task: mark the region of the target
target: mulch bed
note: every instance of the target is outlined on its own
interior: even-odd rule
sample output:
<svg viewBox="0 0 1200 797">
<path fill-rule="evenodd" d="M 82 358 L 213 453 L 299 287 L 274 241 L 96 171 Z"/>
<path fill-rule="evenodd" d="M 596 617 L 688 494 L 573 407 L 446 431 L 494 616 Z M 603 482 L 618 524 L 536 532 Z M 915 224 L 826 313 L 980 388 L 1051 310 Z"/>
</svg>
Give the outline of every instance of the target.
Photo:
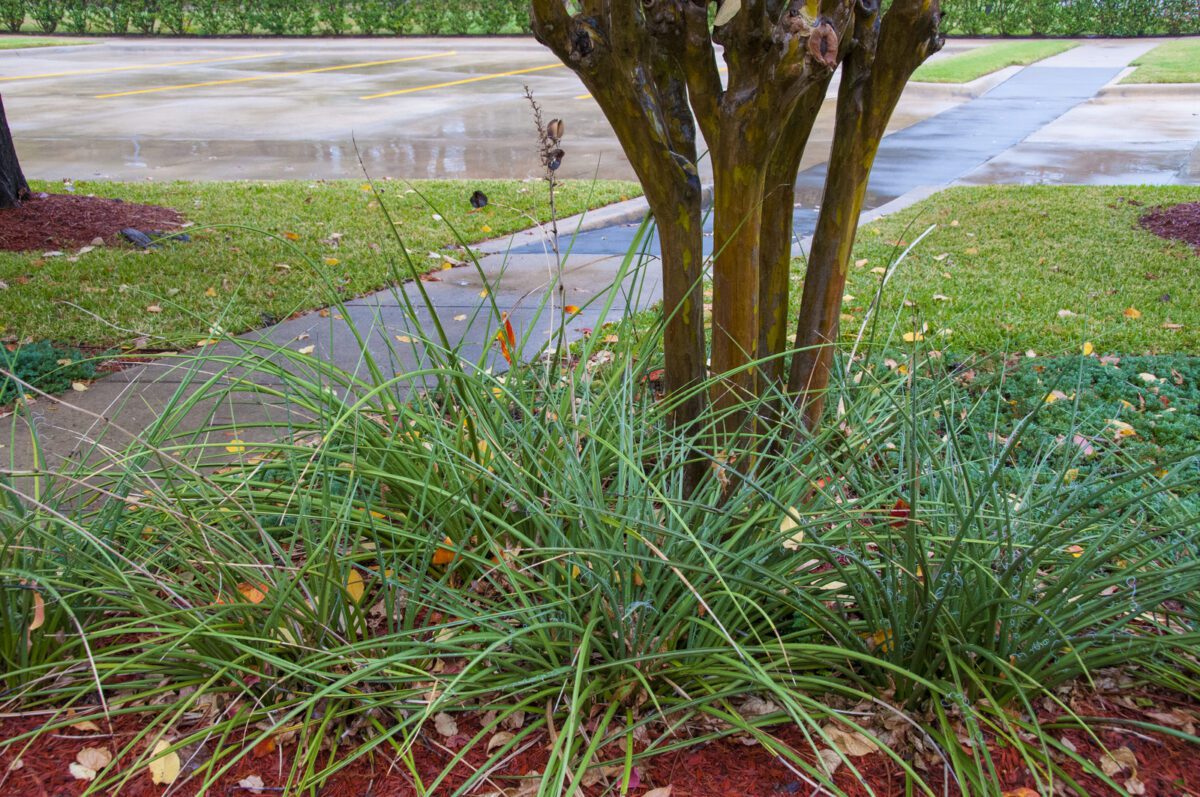
<svg viewBox="0 0 1200 797">
<path fill-rule="evenodd" d="M 656 757 L 637 766 L 631 797 L 670 785 L 672 797 L 762 797 L 816 793 L 765 747 L 733 738 L 699 745 Z M 88 784 L 73 778 L 67 768 L 82 747 L 103 747 L 115 752 L 131 741 L 140 729 L 137 717 L 116 718 L 110 731 L 90 732 L 71 729 L 41 736 L 28 749 L 0 749 L 0 794 L 19 794 L 34 797 L 66 797 L 82 794 Z M 1108 750 L 1128 748 L 1138 761 L 1137 777 L 1144 786 L 1144 794 L 1177 797 L 1200 794 L 1200 748 L 1178 738 L 1145 730 L 1113 728 L 1100 730 L 1097 735 Z M 332 777 L 316 794 L 326 797 L 414 797 L 417 793 L 404 764 L 392 759 L 385 744 L 374 759 L 360 759 Z M 208 794 L 250 795 L 238 782 L 249 776 L 261 778 L 267 794 L 278 794 L 286 782 L 295 752 L 295 742 L 260 744 L 246 756 Z M 532 736 L 473 793 L 531 797 L 547 759 L 548 737 L 544 732 Z M 862 783 L 844 766 L 837 772 L 836 783 L 849 795 L 905 795 L 903 770 L 880 752 L 854 760 L 867 785 Z M 428 785 L 480 728 L 472 715 L 458 715 L 459 735 L 445 740 L 431 731 L 418 739 L 412 759 L 424 783 Z M 999 747 L 991 751 L 1007 795 L 1035 795 L 1036 782 L 1015 749 Z M 1121 696 L 1094 695 L 1072 707 L 1079 712 L 1119 720 L 1147 720 Z M 431 795 L 450 795 L 487 757 L 478 745 Z M 128 797 L 162 797 L 166 787 L 154 785 L 146 769 L 128 772 L 129 780 L 115 793 Z M 1054 734 L 1071 742 L 1083 757 L 1097 762 L 1103 754 L 1099 745 L 1085 733 L 1071 730 Z M 1118 794 L 1070 762 L 1065 767 L 1091 797 Z M 42 720 L 31 717 L 0 721 L 0 740 L 38 728 Z M 772 735 L 795 750 L 808 749 L 802 732 L 794 726 L 781 726 Z M 614 794 L 615 774 L 581 791 L 588 797 Z M 178 784 L 169 790 L 169 795 L 197 795 L 199 783 L 186 781 L 187 764 Z M 962 795 L 952 780 L 943 786 L 939 771 L 926 775 L 947 797 Z M 1168 710 L 1176 700 L 1170 695 L 1154 695 L 1158 710 Z M 18 752 L 23 766 L 5 772 Z M 603 752 L 619 760 L 623 751 L 613 748 Z M 1114 775 L 1123 784 L 1131 772 Z"/>
<path fill-rule="evenodd" d="M 1140 218 L 1140 223 L 1143 228 L 1163 238 L 1185 242 L 1200 252 L 1200 201 L 1156 208 Z"/>
<path fill-rule="evenodd" d="M 122 229 L 131 228 L 143 231 L 177 229 L 186 221 L 177 211 L 167 208 L 125 202 L 121 200 L 63 194 L 35 194 L 33 198 L 14 208 L 0 210 L 0 251 L 25 251 L 67 249 L 91 244 L 95 238 L 105 239 L 105 243 L 115 242 Z"/>
</svg>

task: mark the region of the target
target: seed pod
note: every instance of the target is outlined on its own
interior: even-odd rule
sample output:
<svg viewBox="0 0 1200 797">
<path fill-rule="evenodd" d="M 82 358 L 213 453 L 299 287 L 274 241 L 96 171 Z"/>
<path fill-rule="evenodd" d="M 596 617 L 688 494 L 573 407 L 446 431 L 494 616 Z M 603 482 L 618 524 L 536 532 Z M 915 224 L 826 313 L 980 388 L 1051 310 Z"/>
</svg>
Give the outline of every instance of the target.
<svg viewBox="0 0 1200 797">
<path fill-rule="evenodd" d="M 564 122 L 560 119 L 552 119 L 547 125 L 547 134 L 549 138 L 555 142 L 561 140 L 564 134 L 565 130 Z"/>
</svg>

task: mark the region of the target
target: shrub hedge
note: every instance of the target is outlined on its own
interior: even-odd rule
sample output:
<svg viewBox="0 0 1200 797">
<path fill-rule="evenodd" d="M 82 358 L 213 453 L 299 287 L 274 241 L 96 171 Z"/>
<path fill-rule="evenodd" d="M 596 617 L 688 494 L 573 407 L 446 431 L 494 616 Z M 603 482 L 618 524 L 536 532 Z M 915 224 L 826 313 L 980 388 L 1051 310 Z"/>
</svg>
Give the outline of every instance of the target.
<svg viewBox="0 0 1200 797">
<path fill-rule="evenodd" d="M 43 32 L 98 33 L 116 34 L 141 33 L 219 35 L 223 34 L 308 35 L 373 34 L 479 34 L 527 32 L 529 0 L 277 0 L 0 0 L 0 24 L 14 32 L 29 24 Z M 1123 36 L 1200 33 L 1200 7 L 1195 0 L 943 0 L 946 32 L 955 35 L 1037 35 L 1060 36 L 1089 35 Z"/>
</svg>

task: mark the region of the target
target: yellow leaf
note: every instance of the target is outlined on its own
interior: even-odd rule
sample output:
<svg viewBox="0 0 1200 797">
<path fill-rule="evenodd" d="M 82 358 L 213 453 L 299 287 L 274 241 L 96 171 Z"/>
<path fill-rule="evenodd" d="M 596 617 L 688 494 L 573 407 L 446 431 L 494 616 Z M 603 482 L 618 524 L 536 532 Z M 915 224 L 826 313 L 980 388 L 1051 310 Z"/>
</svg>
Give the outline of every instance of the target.
<svg viewBox="0 0 1200 797">
<path fill-rule="evenodd" d="M 360 190 L 364 192 L 372 192 L 372 187 L 369 183 L 360 185 Z"/>
<path fill-rule="evenodd" d="M 871 269 L 871 273 L 879 275 L 886 275 L 887 269 L 883 267 L 876 267 Z"/>
<path fill-rule="evenodd" d="M 324 263 L 329 266 L 337 266 L 341 261 L 337 258 L 332 257 L 328 257 L 324 259 Z"/>
<path fill-rule="evenodd" d="M 216 297 L 218 295 L 216 289 L 213 287 L 209 287 L 205 292 L 205 296 L 212 298 Z"/>
<path fill-rule="evenodd" d="M 1069 468 L 1065 473 L 1063 479 L 1064 483 L 1070 483 L 1077 479 L 1079 475 L 1079 468 Z"/>
<path fill-rule="evenodd" d="M 1114 419 L 1108 419 L 1108 423 L 1116 430 L 1119 437 L 1127 437 L 1136 436 L 1136 431 L 1130 424 Z"/>
<path fill-rule="evenodd" d="M 201 340 L 197 342 L 197 347 L 203 347 L 216 344 L 219 340 L 211 338 L 207 338 Z"/>
<path fill-rule="evenodd" d="M 481 232 L 485 233 L 490 233 L 492 232 L 492 228 L 486 224 L 481 226 Z"/>
<path fill-rule="evenodd" d="M 288 231 L 284 231 L 283 235 L 287 240 L 292 241 L 296 241 L 300 240 L 300 236 L 294 232 Z"/>
<path fill-rule="evenodd" d="M 346 590 L 352 600 L 356 603 L 360 602 L 365 592 L 365 585 L 361 573 L 356 569 L 351 569 L 347 579 Z"/>
<path fill-rule="evenodd" d="M 486 289 L 484 289 L 480 291 L 479 296 L 481 298 L 487 298 L 490 292 Z"/>
<path fill-rule="evenodd" d="M 235 439 L 225 446 L 225 450 L 229 453 L 233 454 L 242 453 L 246 451 L 245 441 L 239 439 Z"/>
<path fill-rule="evenodd" d="M 799 527 L 799 512 L 795 509 L 790 509 L 785 516 L 780 525 L 780 533 L 786 537 L 782 543 L 783 548 L 790 550 L 798 550 L 804 542 L 805 537 L 804 530 Z"/>
<path fill-rule="evenodd" d="M 72 389 L 76 392 L 84 392 L 88 390 L 88 386 L 85 382 L 76 381 L 72 383 Z"/>
<path fill-rule="evenodd" d="M 923 334 L 919 332 L 908 332 L 903 335 L 903 340 L 908 343 L 912 343 L 922 341 L 924 340 Z"/>
<path fill-rule="evenodd" d="M 177 753 L 168 751 L 172 743 L 164 739 L 156 743 L 152 754 L 155 758 L 150 762 L 148 767 L 153 783 L 157 785 L 168 785 L 174 783 L 180 774 L 181 762 Z"/>
<path fill-rule="evenodd" d="M 1084 548 L 1082 546 L 1075 544 L 1076 545 L 1071 545 L 1066 548 L 1065 551 L 1073 556 L 1073 557 L 1078 558 L 1082 556 L 1084 552 Z"/>
<path fill-rule="evenodd" d="M 309 345 L 298 349 L 298 352 L 305 355 L 312 355 L 315 351 L 315 345 Z"/>
<path fill-rule="evenodd" d="M 1084 356 L 1091 356 L 1094 351 L 1094 346 L 1092 342 L 1089 341 L 1084 343 L 1082 348 L 1082 352 Z"/>
<path fill-rule="evenodd" d="M 1142 312 L 1131 306 L 1124 311 L 1123 315 L 1127 318 L 1133 320 L 1141 318 Z"/>
<path fill-rule="evenodd" d="M 399 343 L 404 344 L 410 344 L 414 341 L 410 336 L 406 335 L 396 335 L 395 338 Z"/>
</svg>

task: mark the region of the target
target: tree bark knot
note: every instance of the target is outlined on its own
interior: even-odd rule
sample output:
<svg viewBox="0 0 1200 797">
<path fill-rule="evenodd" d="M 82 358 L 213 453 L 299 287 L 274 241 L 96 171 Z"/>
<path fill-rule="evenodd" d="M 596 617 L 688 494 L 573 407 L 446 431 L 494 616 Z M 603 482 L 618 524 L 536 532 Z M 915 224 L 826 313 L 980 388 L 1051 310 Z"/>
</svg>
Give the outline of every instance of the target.
<svg viewBox="0 0 1200 797">
<path fill-rule="evenodd" d="M 836 68 L 838 62 L 839 38 L 833 26 L 827 20 L 821 19 L 811 32 L 808 41 L 808 52 L 817 62 L 823 65 L 831 71 Z"/>
</svg>

